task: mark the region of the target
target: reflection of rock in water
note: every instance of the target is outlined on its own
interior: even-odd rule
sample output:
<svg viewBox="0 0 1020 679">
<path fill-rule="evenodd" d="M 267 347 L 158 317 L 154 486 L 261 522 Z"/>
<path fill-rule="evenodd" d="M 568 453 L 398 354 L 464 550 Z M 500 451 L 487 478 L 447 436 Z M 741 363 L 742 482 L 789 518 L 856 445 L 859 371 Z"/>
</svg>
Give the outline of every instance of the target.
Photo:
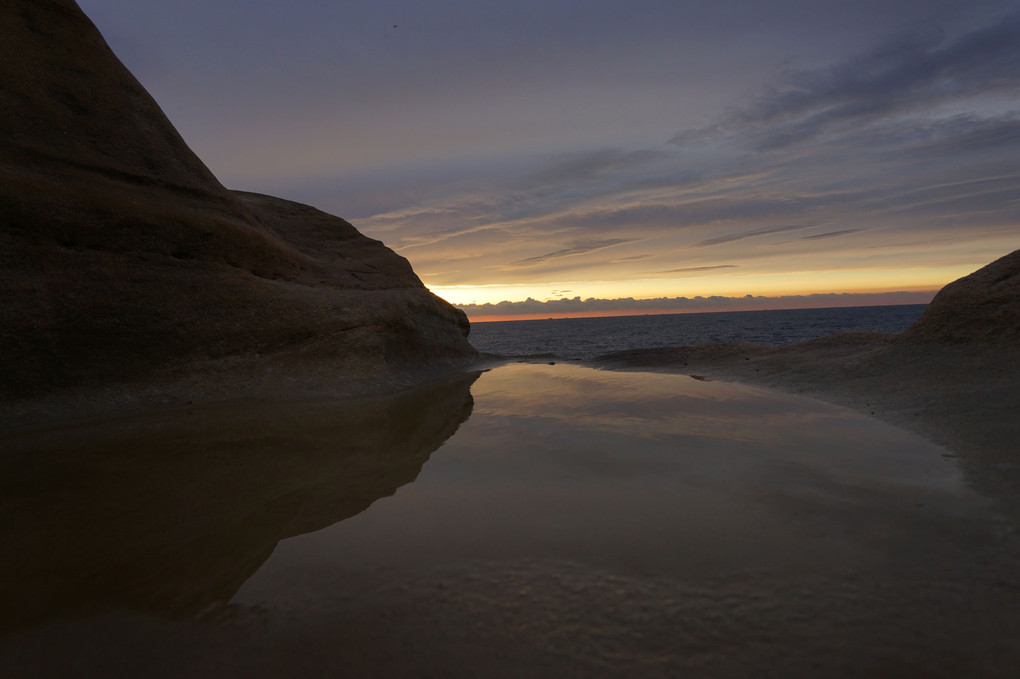
<svg viewBox="0 0 1020 679">
<path fill-rule="evenodd" d="M 318 404 L 245 404 L 185 411 L 126 422 L 106 422 L 4 440 L 0 473 L 0 632 L 52 618 L 111 608 L 130 608 L 172 615 L 194 615 L 212 603 L 228 599 L 286 537 L 317 530 L 354 515 L 416 478 L 427 458 L 471 415 L 470 386 L 478 374 L 460 376 L 393 396 Z"/>
</svg>

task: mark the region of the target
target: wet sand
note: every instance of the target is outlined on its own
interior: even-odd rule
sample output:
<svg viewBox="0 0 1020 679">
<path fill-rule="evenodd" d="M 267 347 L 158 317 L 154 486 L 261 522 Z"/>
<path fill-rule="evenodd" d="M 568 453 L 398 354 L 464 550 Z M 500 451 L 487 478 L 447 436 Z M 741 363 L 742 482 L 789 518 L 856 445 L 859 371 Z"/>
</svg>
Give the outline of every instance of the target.
<svg viewBox="0 0 1020 679">
<path fill-rule="evenodd" d="M 0 642 L 0 668 L 19 676 L 379 676 L 1008 677 L 1020 663 L 1020 563 L 1013 525 L 990 498 L 968 483 L 950 450 L 859 412 L 775 391 L 675 375 L 598 371 L 576 366 L 518 364 L 407 394 L 398 399 L 297 406 L 273 418 L 271 410 L 204 410 L 163 421 L 138 420 L 45 434 L 44 444 L 100 456 L 111 488 L 147 471 L 131 463 L 139 451 L 156 450 L 158 478 L 133 497 L 132 512 L 111 523 L 124 499 L 80 493 L 74 522 L 40 511 L 47 497 L 3 514 L 8 535 L 88 545 L 90 531 L 100 538 L 90 574 L 59 595 L 90 592 L 86 605 L 60 606 L 53 587 L 82 571 L 82 550 L 38 552 L 36 566 L 49 563 L 48 581 L 23 557 L 7 560 L 9 590 L 26 601 L 53 601 L 48 615 L 9 627 Z M 109 558 L 117 538 L 166 531 L 166 514 L 190 497 L 201 502 L 179 534 L 212 535 L 189 553 L 170 540 L 182 558 L 163 557 L 168 568 L 131 568 L 131 549 Z M 192 446 L 176 476 L 170 473 L 175 440 Z M 17 468 L 47 488 L 47 470 L 27 465 Z M 384 465 L 365 466 L 382 447 L 393 452 Z M 4 442 L 30 452 L 39 438 Z M 348 510 L 349 497 L 363 497 L 369 508 Z M 232 563 L 233 580 L 212 577 Z M 253 450 L 251 468 L 236 463 Z M 235 539 L 254 530 L 257 540 Z"/>
<path fill-rule="evenodd" d="M 1001 510 L 1020 526 L 1020 459 L 1017 442 L 1020 438 L 1020 349 L 1014 343 L 911 341 L 895 336 L 866 333 L 845 333 L 777 350 L 745 343 L 628 351 L 605 356 L 590 363 L 598 367 L 619 370 L 658 371 L 763 386 L 840 405 L 910 430 L 944 447 L 957 456 L 971 483 L 998 503 Z"/>
</svg>

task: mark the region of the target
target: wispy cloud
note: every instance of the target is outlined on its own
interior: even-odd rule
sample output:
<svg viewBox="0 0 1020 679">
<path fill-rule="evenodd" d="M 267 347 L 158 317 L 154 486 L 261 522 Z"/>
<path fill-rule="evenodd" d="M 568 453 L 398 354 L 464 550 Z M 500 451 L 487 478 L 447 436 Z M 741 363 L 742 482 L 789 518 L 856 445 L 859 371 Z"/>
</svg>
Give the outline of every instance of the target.
<svg viewBox="0 0 1020 679">
<path fill-rule="evenodd" d="M 830 271 L 854 269 L 867 257 L 870 271 L 880 250 L 882 267 L 905 269 L 938 260 L 955 247 L 974 261 L 1006 251 L 1020 217 L 1020 15 L 1011 13 L 980 28 L 927 33 L 902 36 L 822 68 L 783 71 L 769 86 L 704 126 L 676 135 L 670 143 L 642 148 L 606 145 L 590 149 L 548 152 L 471 166 L 469 170 L 427 167 L 410 179 L 405 203 L 354 222 L 409 257 L 437 285 L 549 283 L 577 288 L 585 280 L 626 280 L 661 275 L 725 272 L 732 266 L 749 276 L 824 267 Z"/>
<path fill-rule="evenodd" d="M 733 268 L 738 268 L 738 265 L 728 264 L 723 265 L 703 266 L 671 269 L 653 272 L 659 274 L 669 274 L 680 273 L 699 272 Z"/>
<path fill-rule="evenodd" d="M 704 240 L 696 244 L 695 247 L 701 247 L 724 244 L 759 236 L 811 228 L 812 224 L 805 224 L 803 225 L 784 225 L 744 232 L 740 232 Z"/>
<path fill-rule="evenodd" d="M 800 240 L 817 240 L 837 237 L 862 231 L 862 229 L 845 229 L 841 230 L 824 233 L 800 237 Z"/>
<path fill-rule="evenodd" d="M 791 70 L 750 104 L 742 107 L 710 126 L 678 133 L 670 142 L 681 145 L 715 135 L 731 133 L 746 133 L 757 149 L 779 149 L 833 132 L 841 132 L 907 114 L 926 113 L 943 106 L 988 96 L 1015 97 L 1020 91 L 1020 12 L 1014 12 L 986 27 L 951 37 L 929 34 L 902 36 L 871 51 L 820 70 Z"/>
<path fill-rule="evenodd" d="M 550 260 L 590 253 L 626 243 L 635 242 L 635 239 L 629 239 L 618 238 L 595 241 L 575 243 L 568 247 L 552 252 L 541 255 L 531 257 L 513 262 L 511 266 L 527 266 L 541 263 Z"/>
</svg>

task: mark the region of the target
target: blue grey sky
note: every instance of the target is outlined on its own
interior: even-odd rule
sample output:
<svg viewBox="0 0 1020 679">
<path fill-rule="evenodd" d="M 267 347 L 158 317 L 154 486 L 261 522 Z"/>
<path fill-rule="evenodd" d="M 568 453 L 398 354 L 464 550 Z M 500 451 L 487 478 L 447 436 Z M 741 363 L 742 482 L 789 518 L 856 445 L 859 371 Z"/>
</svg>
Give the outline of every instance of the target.
<svg viewBox="0 0 1020 679">
<path fill-rule="evenodd" d="M 1020 3 L 997 0 L 780 0 L 696 2 L 659 0 L 362 2 L 225 0 L 79 0 L 80 5 L 198 153 L 226 185 L 306 202 L 341 216 L 409 258 L 425 283 L 460 304 L 536 299 L 770 295 L 931 290 L 1020 245 Z"/>
</svg>

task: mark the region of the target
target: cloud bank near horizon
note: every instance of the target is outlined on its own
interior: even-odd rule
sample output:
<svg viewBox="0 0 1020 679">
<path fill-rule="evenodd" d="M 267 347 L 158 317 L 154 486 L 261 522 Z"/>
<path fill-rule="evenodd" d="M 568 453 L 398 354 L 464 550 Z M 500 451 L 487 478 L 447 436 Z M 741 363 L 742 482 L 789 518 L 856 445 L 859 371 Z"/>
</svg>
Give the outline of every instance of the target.
<svg viewBox="0 0 1020 679">
<path fill-rule="evenodd" d="M 721 296 L 665 297 L 642 299 L 628 297 L 607 299 L 575 297 L 541 301 L 530 298 L 523 301 L 505 301 L 481 304 L 454 304 L 472 319 L 527 316 L 552 317 L 563 315 L 624 315 L 640 313 L 677 313 L 703 311 L 816 308 L 905 304 L 928 304 L 935 295 L 935 291 L 908 292 L 903 291 L 880 293 L 819 293 L 804 295 L 762 296 Z"/>
</svg>

